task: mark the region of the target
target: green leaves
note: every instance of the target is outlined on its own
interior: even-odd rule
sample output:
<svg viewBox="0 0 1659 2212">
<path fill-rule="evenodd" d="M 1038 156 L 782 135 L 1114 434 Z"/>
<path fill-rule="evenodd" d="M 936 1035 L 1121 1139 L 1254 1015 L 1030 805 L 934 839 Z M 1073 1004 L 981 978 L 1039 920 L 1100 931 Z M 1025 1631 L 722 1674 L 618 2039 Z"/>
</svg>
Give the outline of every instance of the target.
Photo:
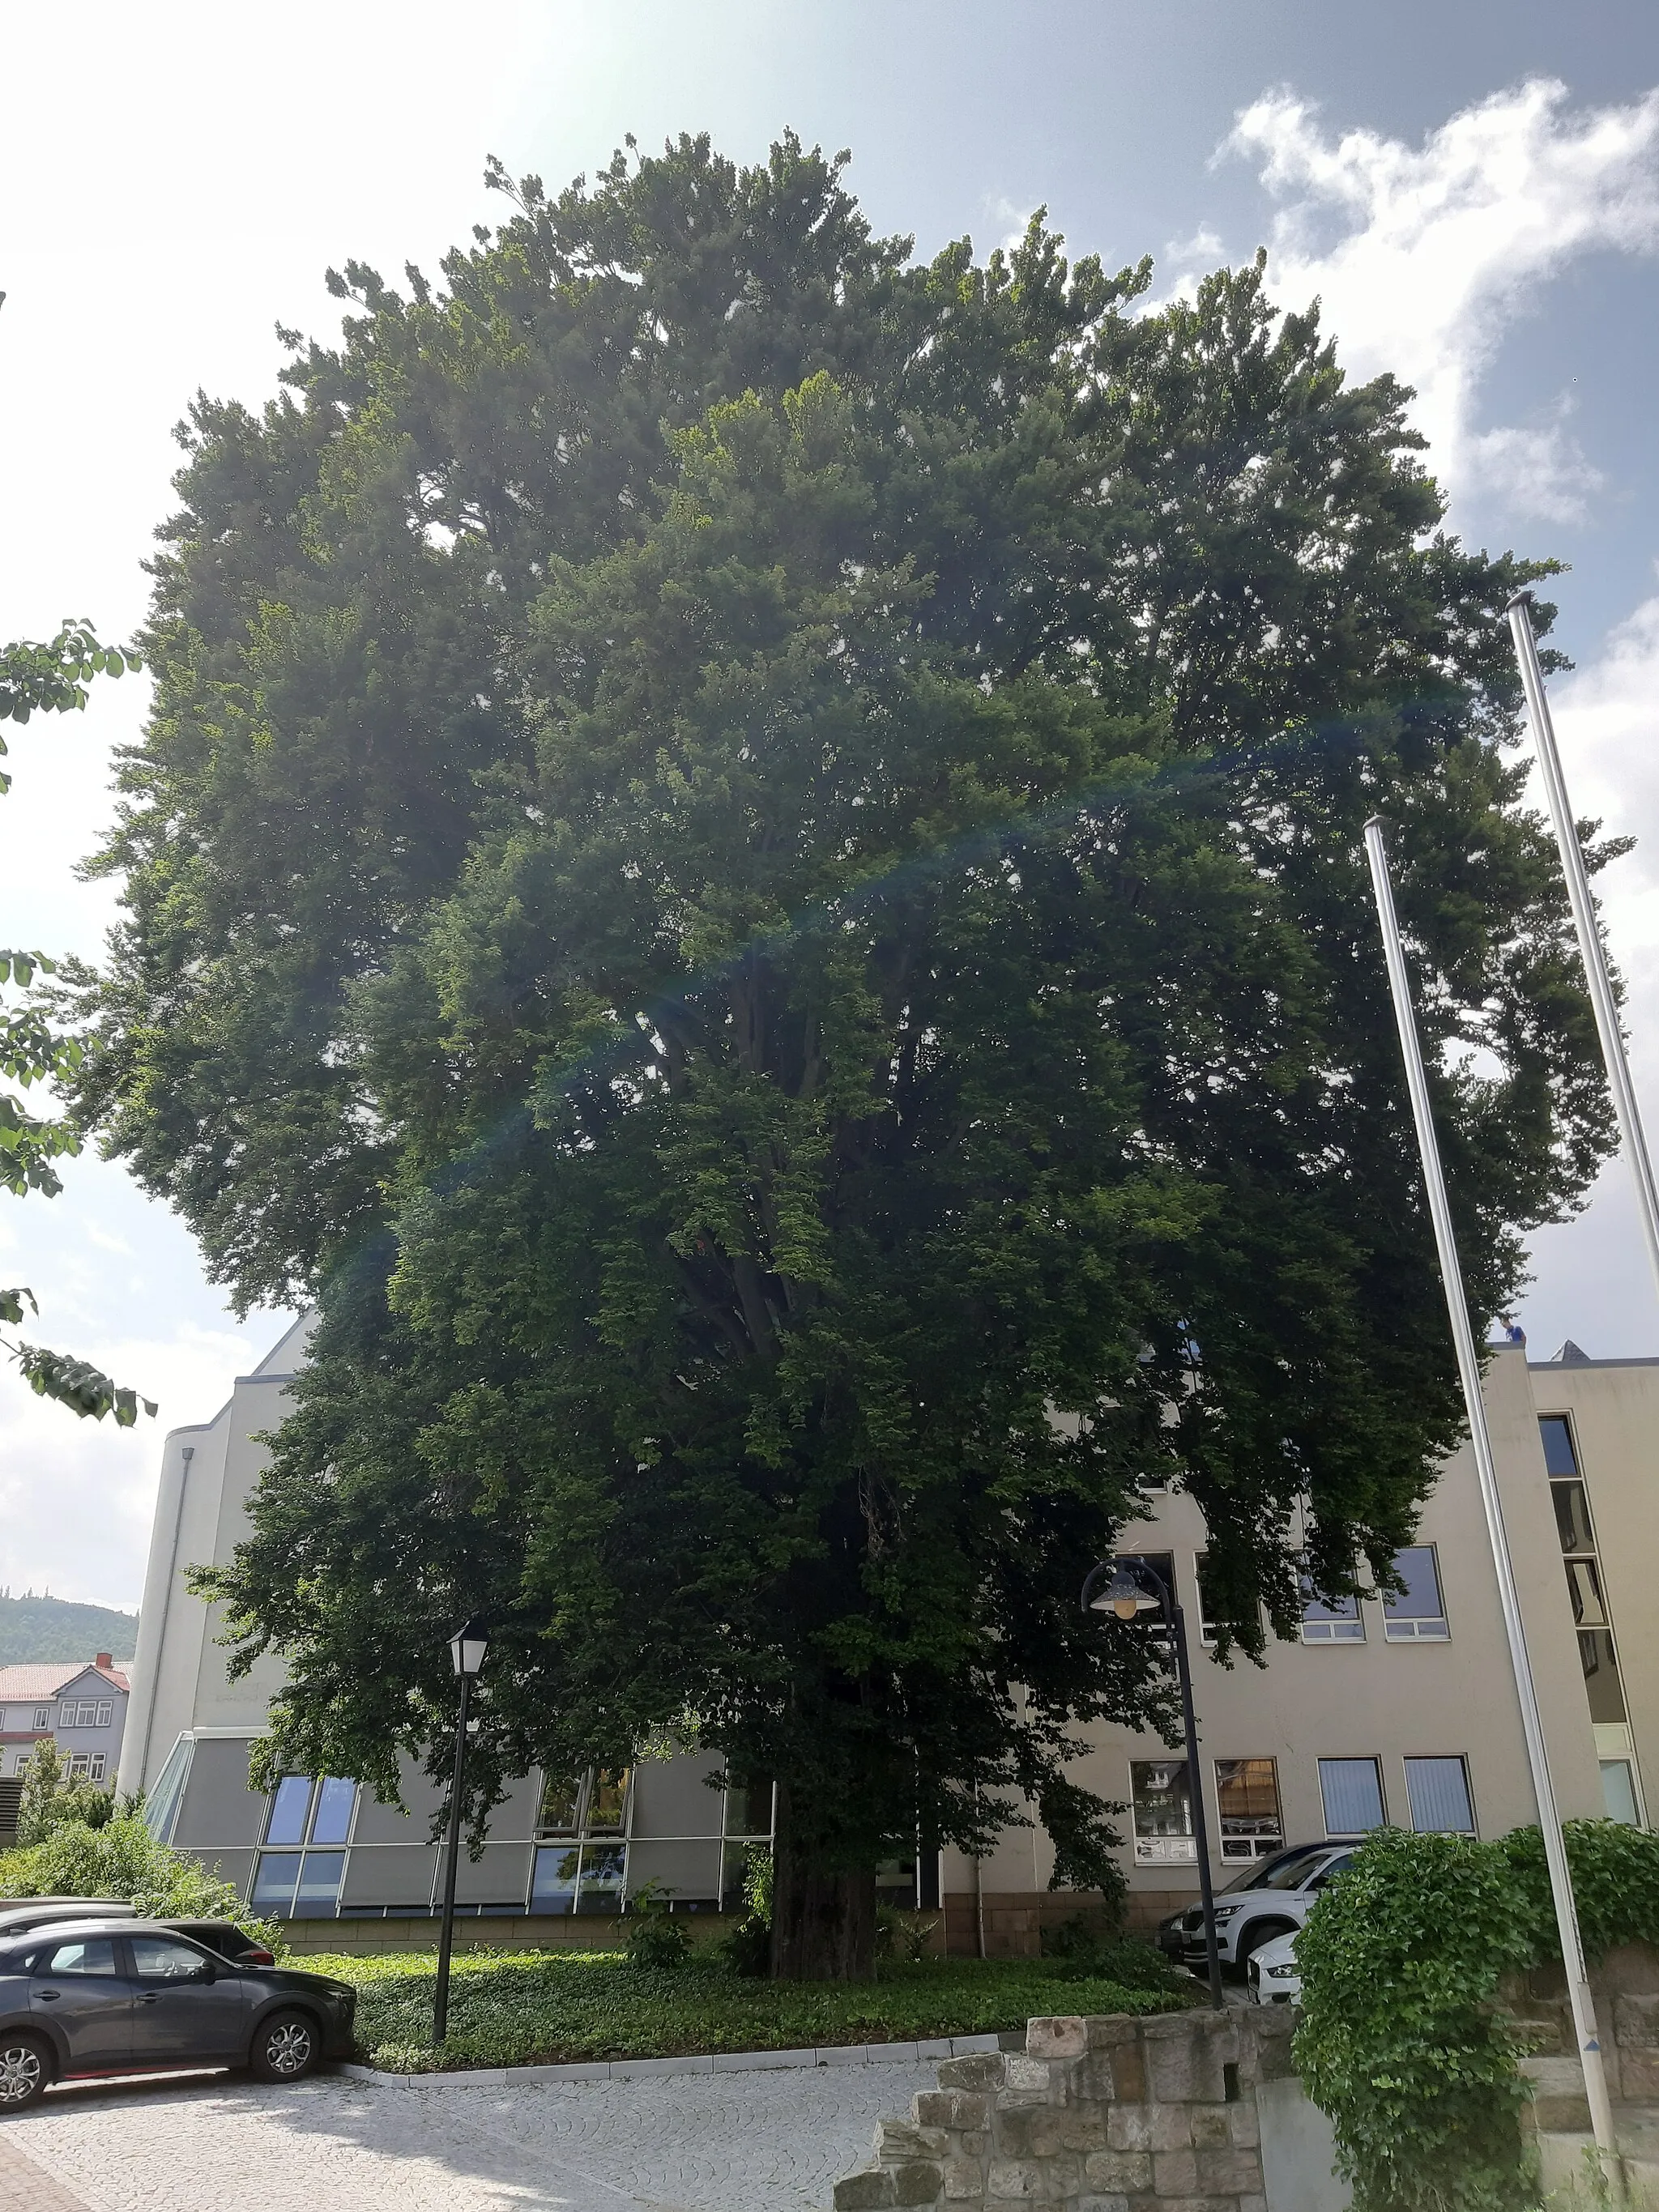
<svg viewBox="0 0 1659 2212">
<path fill-rule="evenodd" d="M 23 725 L 37 712 L 58 713 L 84 709 L 91 678 L 100 674 L 113 678 L 143 668 L 140 656 L 130 648 L 102 646 L 87 620 L 65 617 L 54 638 L 44 643 L 18 641 L 0 648 L 0 723 L 9 720 Z M 0 792 L 9 788 L 9 781 L 0 781 Z M 0 738 L 0 755 L 7 749 Z"/>
<path fill-rule="evenodd" d="M 1560 1957 L 1540 1832 L 1531 1826 L 1492 1842 L 1383 1828 L 1368 1838 L 1350 1870 L 1322 1897 L 1296 1943 L 1304 2014 L 1296 2040 L 1297 2063 L 1311 2097 L 1332 2117 L 1343 2172 L 1352 2185 L 1356 2212 L 1505 2212 L 1529 2199 L 1518 2117 L 1527 2093 L 1516 2065 L 1525 2044 L 1495 2002 L 1501 1977 Z M 1568 1822 L 1565 1831 L 1583 1931 L 1591 1955 L 1616 1943 L 1659 1939 L 1659 1836 L 1599 1820 Z"/>
<path fill-rule="evenodd" d="M 81 1417 L 100 1419 L 112 1413 L 117 1426 L 133 1427 L 140 1408 L 153 1419 L 158 1410 L 155 1401 L 140 1398 L 133 1389 L 116 1385 L 109 1376 L 86 1362 L 41 1347 L 21 1342 L 3 1346 L 37 1395 L 60 1403 Z M 5 1318 L 21 1321 L 21 1311 L 12 1316 L 0 1302 L 0 1312 Z"/>
</svg>

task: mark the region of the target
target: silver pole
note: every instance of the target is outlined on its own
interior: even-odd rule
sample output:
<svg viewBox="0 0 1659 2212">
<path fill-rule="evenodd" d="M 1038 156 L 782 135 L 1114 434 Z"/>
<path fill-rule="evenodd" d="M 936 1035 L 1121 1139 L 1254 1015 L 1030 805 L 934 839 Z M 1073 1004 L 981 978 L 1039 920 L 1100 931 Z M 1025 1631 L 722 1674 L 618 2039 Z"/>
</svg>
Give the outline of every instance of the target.
<svg viewBox="0 0 1659 2212">
<path fill-rule="evenodd" d="M 1626 1054 L 1615 999 L 1558 750 L 1530 613 L 1533 593 L 1523 590 L 1514 594 L 1506 609 L 1528 707 L 1623 1147 L 1636 1186 L 1638 1206 L 1656 1282 L 1659 1286 L 1659 1196 Z"/>
<path fill-rule="evenodd" d="M 1481 1391 L 1480 1360 L 1470 1322 L 1394 902 L 1381 817 L 1374 817 L 1364 825 L 1364 836 L 1451 1331 L 1453 1334 L 1548 1868 L 1570 1999 L 1595 2142 L 1616 2179 L 1620 2172 L 1604 2066 L 1564 1842 L 1528 1650 Z"/>
</svg>

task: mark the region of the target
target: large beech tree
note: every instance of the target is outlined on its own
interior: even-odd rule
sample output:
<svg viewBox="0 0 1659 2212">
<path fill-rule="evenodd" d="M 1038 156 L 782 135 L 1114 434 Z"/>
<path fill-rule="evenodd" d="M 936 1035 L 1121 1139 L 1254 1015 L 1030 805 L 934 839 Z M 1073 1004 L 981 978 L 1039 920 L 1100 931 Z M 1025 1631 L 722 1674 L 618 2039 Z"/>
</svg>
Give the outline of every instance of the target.
<svg viewBox="0 0 1659 2212">
<path fill-rule="evenodd" d="M 1149 310 L 1149 271 L 1068 264 L 1039 220 L 1011 256 L 873 239 L 832 162 L 787 139 L 747 173 L 689 139 L 554 197 L 493 169 L 508 218 L 400 293 L 354 264 L 335 284 L 358 304 L 337 349 L 301 346 L 265 411 L 198 403 L 145 641 L 157 702 L 102 862 L 125 885 L 80 1112 L 186 1216 L 237 1297 L 317 1299 L 322 1321 L 235 1562 L 204 1580 L 247 1655 L 275 1645 L 289 1661 L 266 1764 L 392 1781 L 400 1749 L 445 1766 L 450 1628 L 476 1610 L 495 1624 L 474 1780 L 610 1763 L 675 1731 L 781 1789 L 775 1968 L 849 1973 L 868 1960 L 874 1865 L 921 1838 L 975 1844 L 1028 1800 L 1054 1837 L 1060 1880 L 1103 1880 L 1108 1810 L 1070 1778 L 1082 1724 L 1157 1708 L 1156 1655 L 1077 1610 L 1080 1578 L 1167 1480 L 1202 1502 L 1215 1599 L 1239 1623 L 1294 1624 L 1298 1571 L 1329 1595 L 1388 1566 L 1460 1421 L 1358 838 L 1366 815 L 1389 814 L 1474 1303 L 1490 1316 L 1521 1280 L 1520 1230 L 1571 1206 L 1609 1145 L 1608 1119 L 1548 840 L 1520 804 L 1502 604 L 1543 568 L 1451 541 L 1392 380 L 1349 386 L 1316 316 L 1270 309 L 1260 262 Z"/>
</svg>

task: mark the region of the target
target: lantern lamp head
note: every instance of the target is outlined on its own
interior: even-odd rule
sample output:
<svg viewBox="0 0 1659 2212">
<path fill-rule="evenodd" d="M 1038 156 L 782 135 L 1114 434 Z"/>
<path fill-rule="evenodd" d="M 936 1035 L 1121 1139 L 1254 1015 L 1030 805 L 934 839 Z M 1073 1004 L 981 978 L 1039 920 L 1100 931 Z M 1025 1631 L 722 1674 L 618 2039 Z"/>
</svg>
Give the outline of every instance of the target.
<svg viewBox="0 0 1659 2212">
<path fill-rule="evenodd" d="M 1129 1622 L 1146 1612 L 1161 1610 L 1161 1599 L 1148 1589 L 1133 1561 L 1122 1558 L 1115 1562 L 1113 1575 L 1088 1600 L 1090 1610 L 1113 1613 L 1121 1621 Z"/>
<path fill-rule="evenodd" d="M 449 1640 L 454 1671 L 458 1677 L 476 1678 L 482 1669 L 488 1644 L 488 1625 L 475 1615 Z"/>
</svg>

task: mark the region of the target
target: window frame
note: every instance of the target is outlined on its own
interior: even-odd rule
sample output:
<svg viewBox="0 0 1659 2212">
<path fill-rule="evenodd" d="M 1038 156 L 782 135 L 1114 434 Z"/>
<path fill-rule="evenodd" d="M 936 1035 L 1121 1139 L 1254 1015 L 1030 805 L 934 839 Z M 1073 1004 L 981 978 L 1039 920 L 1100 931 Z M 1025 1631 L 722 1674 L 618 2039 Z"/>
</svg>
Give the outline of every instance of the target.
<svg viewBox="0 0 1659 2212">
<path fill-rule="evenodd" d="M 1215 1793 L 1218 1855 L 1224 1863 L 1247 1863 L 1276 1856 L 1285 1846 L 1284 1800 L 1279 1779 L 1277 1756 L 1257 1753 L 1225 1760 L 1213 1757 L 1210 1762 Z M 1264 1765 L 1270 1771 L 1275 1807 L 1276 1831 L 1271 1838 L 1259 1832 L 1228 1836 L 1225 1824 L 1228 1817 L 1224 1807 L 1221 1768 L 1224 1765 Z"/>
<path fill-rule="evenodd" d="M 1334 1613 L 1313 1593 L 1304 1577 L 1301 1583 L 1302 1613 L 1299 1640 L 1304 1644 L 1329 1646 L 1364 1644 L 1367 1640 L 1364 1620 L 1358 1595 L 1352 1595 L 1338 1602 L 1352 1606 L 1352 1614 Z M 1324 1607 L 1325 1619 L 1310 1620 L 1308 1609 L 1310 1604 Z M 1336 1631 L 1351 1626 L 1354 1632 L 1342 1635 Z"/>
<path fill-rule="evenodd" d="M 1337 1842 L 1370 1833 L 1376 1828 L 1392 1825 L 1389 1816 L 1382 1757 L 1379 1754 L 1346 1754 L 1316 1755 L 1316 1768 L 1322 1802 L 1322 1817 L 1325 1823 L 1327 1841 Z M 1376 1822 L 1357 1828 L 1352 1825 L 1333 1828 L 1330 1819 L 1330 1806 L 1325 1789 L 1325 1767 L 1362 1765 L 1370 1765 L 1376 1777 L 1379 1818 Z"/>
<path fill-rule="evenodd" d="M 1133 1863 L 1137 1865 L 1169 1866 L 1197 1866 L 1198 1852 L 1191 1801 L 1191 1771 L 1185 1753 L 1163 1758 L 1129 1758 L 1129 1804 Z M 1187 1829 L 1184 1834 L 1155 1833 L 1142 1834 L 1139 1827 L 1137 1772 L 1142 1767 L 1165 1767 L 1181 1777 L 1186 1801 Z"/>
<path fill-rule="evenodd" d="M 1480 1831 L 1468 1755 L 1444 1753 L 1402 1753 L 1402 1763 L 1406 1785 L 1407 1811 L 1413 1833 L 1437 1833 L 1478 1837 Z M 1468 1809 L 1469 1825 L 1464 1828 L 1425 1828 L 1419 1826 L 1417 1805 L 1412 1785 L 1413 1767 L 1455 1765 L 1462 1770 L 1464 1802 Z"/>
<path fill-rule="evenodd" d="M 1403 1547 L 1395 1555 L 1396 1561 L 1407 1553 L 1425 1553 L 1428 1557 L 1440 1610 L 1437 1615 L 1405 1615 L 1392 1612 L 1393 1594 L 1384 1595 L 1382 1602 L 1384 1642 L 1429 1644 L 1445 1644 L 1451 1640 L 1446 1604 L 1444 1581 L 1439 1566 L 1437 1542 Z"/>
</svg>

